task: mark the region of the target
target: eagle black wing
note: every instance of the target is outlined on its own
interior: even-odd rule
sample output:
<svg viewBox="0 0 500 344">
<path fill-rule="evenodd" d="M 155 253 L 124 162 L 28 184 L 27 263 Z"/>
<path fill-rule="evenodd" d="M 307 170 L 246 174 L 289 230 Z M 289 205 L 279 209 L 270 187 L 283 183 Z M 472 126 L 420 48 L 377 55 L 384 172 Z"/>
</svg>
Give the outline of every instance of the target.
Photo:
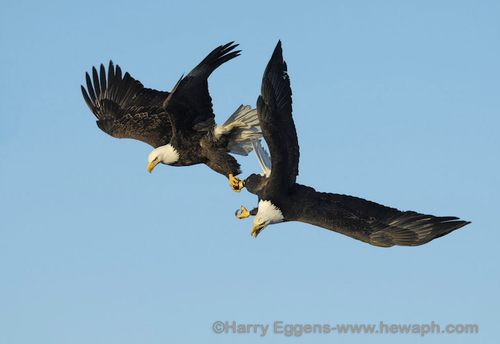
<svg viewBox="0 0 500 344">
<path fill-rule="evenodd" d="M 167 144 L 170 140 L 172 133 L 170 121 L 162 106 L 169 93 L 146 88 L 137 80 L 133 79 L 127 72 L 123 77 L 119 66 L 114 67 L 113 62 L 110 60 L 107 77 L 104 67 L 101 63 L 99 74 L 94 66 L 92 73 L 92 78 L 86 73 L 87 90 L 81 85 L 82 95 L 90 109 L 98 119 L 97 124 L 100 129 L 112 136 L 118 138 L 129 138 L 139 140 L 149 144 L 155 148 Z"/>
<path fill-rule="evenodd" d="M 271 156 L 271 174 L 269 184 L 279 188 L 286 191 L 294 183 L 298 174 L 299 154 L 299 148 L 295 125 L 292 116 L 292 93 L 286 64 L 283 60 L 281 42 L 279 41 L 268 64 L 264 73 L 262 85 L 261 94 L 257 101 L 257 109 L 263 135 L 269 148 Z"/>
<path fill-rule="evenodd" d="M 208 78 L 214 70 L 224 63 L 238 56 L 241 51 L 231 51 L 239 45 L 231 42 L 225 45 L 217 47 L 188 74 L 180 79 L 163 105 L 171 121 L 174 131 L 189 131 L 201 129 L 215 125 L 214 115 L 212 107 L 212 100 L 209 93 L 208 86 Z"/>
<path fill-rule="evenodd" d="M 416 246 L 426 244 L 432 240 L 448 234 L 470 223 L 451 216 L 441 217 L 422 214 L 412 211 L 402 211 L 352 196 L 318 192 L 311 188 L 296 184 L 294 189 L 296 201 L 293 214 L 294 220 L 307 223 L 334 231 L 365 242 L 375 246 L 390 247 L 395 245 L 404 246 Z"/>
</svg>

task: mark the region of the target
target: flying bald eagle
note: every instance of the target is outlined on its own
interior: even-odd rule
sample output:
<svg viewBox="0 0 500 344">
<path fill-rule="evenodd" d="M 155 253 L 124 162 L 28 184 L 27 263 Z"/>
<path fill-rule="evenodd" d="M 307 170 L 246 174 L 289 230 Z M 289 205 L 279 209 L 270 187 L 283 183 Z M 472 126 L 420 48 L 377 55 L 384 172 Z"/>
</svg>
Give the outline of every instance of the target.
<svg viewBox="0 0 500 344">
<path fill-rule="evenodd" d="M 258 207 L 249 212 L 243 207 L 235 213 L 238 218 L 245 218 L 251 215 L 255 216 L 251 233 L 255 238 L 267 225 L 289 221 L 299 221 L 328 229 L 375 246 L 390 247 L 394 245 L 407 246 L 416 246 L 424 244 L 466 225 L 471 222 L 461 221 L 455 217 L 437 217 L 409 211 L 404 212 L 362 199 L 345 195 L 318 192 L 312 188 L 296 183 L 298 173 L 299 149 L 295 126 L 292 117 L 292 104 L 290 82 L 286 66 L 282 56 L 281 42 L 278 43 L 264 73 L 261 94 L 257 101 L 257 110 L 263 135 L 268 145 L 271 156 L 269 157 L 258 141 L 254 141 L 254 150 L 263 169 L 263 173 L 259 175 L 253 174 L 243 182 L 249 192 L 258 195 Z"/>
<path fill-rule="evenodd" d="M 123 76 L 119 65 L 115 69 L 111 60 L 108 68 L 107 79 L 105 68 L 101 65 L 99 74 L 94 66 L 92 73 L 93 79 L 86 73 L 87 90 L 81 86 L 83 96 L 87 104 L 96 117 L 98 127 L 106 133 L 117 138 L 130 138 L 139 140 L 149 144 L 155 148 L 148 157 L 148 172 L 152 171 L 158 163 L 176 166 L 187 166 L 204 163 L 213 170 L 228 177 L 233 190 L 239 192 L 243 182 L 234 177 L 240 173 L 240 166 L 236 159 L 227 153 L 246 155 L 252 150 L 251 140 L 262 136 L 256 112 L 249 106 L 241 106 L 220 126 L 216 126 L 207 79 L 216 68 L 239 55 L 240 51 L 232 51 L 238 45 L 231 42 L 215 49 L 188 74 L 180 79 L 170 93 L 146 88 L 127 73 Z"/>
</svg>

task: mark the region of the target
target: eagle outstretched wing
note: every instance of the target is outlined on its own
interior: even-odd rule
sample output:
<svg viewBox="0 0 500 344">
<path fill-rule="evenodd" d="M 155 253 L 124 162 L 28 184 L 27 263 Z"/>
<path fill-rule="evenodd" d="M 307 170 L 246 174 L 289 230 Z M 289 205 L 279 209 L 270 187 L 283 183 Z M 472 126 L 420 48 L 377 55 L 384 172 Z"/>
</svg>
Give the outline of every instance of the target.
<svg viewBox="0 0 500 344">
<path fill-rule="evenodd" d="M 285 190 L 294 184 L 298 174 L 299 156 L 299 145 L 294 122 L 292 116 L 292 93 L 286 64 L 283 60 L 281 42 L 278 43 L 264 73 L 261 94 L 258 98 L 257 103 L 258 114 L 264 138 L 270 150 L 272 169 L 270 179 L 270 183 L 278 185 Z"/>
<path fill-rule="evenodd" d="M 212 103 L 208 88 L 208 78 L 214 70 L 224 63 L 238 56 L 240 51 L 231 51 L 239 45 L 233 42 L 217 47 L 208 55 L 190 72 L 179 80 L 168 97 L 166 99 L 163 106 L 170 119 L 174 131 L 180 131 L 189 132 L 195 130 L 201 130 L 215 126 L 215 116 L 213 112 Z"/>
<path fill-rule="evenodd" d="M 104 67 L 101 63 L 99 74 L 94 66 L 92 72 L 92 78 L 86 72 L 86 79 L 87 89 L 81 86 L 83 96 L 87 104 L 96 117 L 98 127 L 106 133 L 116 138 L 128 138 L 142 141 L 156 148 L 168 143 L 172 135 L 171 123 L 162 105 L 169 93 L 146 88 L 142 84 L 127 73 L 122 77 L 121 69 L 110 61 L 107 75 Z"/>
</svg>

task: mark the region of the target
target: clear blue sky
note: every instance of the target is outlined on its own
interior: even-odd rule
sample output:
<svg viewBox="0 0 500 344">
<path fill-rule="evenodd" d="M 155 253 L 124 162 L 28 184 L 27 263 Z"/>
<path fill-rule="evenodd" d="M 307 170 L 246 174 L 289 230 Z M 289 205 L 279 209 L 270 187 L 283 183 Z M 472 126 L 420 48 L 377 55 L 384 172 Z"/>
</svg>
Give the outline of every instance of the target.
<svg viewBox="0 0 500 344">
<path fill-rule="evenodd" d="M 1 344 L 216 343 L 292 342 L 341 343 L 493 343 L 498 337 L 500 298 L 498 214 L 500 210 L 500 4 L 496 1 L 277 1 L 48 1 L 2 1 L 0 5 L 0 340 Z M 301 150 L 299 182 L 326 192 L 345 193 L 401 209 L 437 215 L 454 215 L 473 223 L 423 247 L 382 249 L 301 222 L 270 226 L 255 240 L 249 236 L 253 221 L 234 218 L 236 208 L 256 206 L 256 198 L 247 192 L 233 193 L 225 179 L 204 166 L 177 168 L 160 165 L 151 175 L 146 168 L 151 147 L 138 141 L 113 139 L 99 130 L 79 91 L 88 70 L 111 59 L 148 87 L 170 91 L 182 74 L 188 72 L 215 47 L 233 40 L 240 44 L 242 55 L 222 66 L 208 79 L 217 121 L 221 124 L 241 103 L 255 106 L 264 69 L 279 38 L 282 42 L 293 91 L 294 114 Z M 479 334 L 352 334 L 305 334 L 296 339 L 272 331 L 275 320 L 288 324 L 441 324 L 478 324 Z M 216 334 L 211 327 L 216 321 L 271 325 L 265 337 L 255 334 Z M 241 159 L 245 176 L 260 170 L 253 155 Z"/>
</svg>

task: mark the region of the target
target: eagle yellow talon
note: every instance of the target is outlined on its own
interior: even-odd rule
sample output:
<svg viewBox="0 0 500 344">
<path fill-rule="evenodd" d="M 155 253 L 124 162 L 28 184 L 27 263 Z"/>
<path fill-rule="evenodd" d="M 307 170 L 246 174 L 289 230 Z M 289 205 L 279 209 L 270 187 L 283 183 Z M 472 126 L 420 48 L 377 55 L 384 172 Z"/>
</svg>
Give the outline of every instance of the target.
<svg viewBox="0 0 500 344">
<path fill-rule="evenodd" d="M 235 214 L 238 219 L 244 219 L 249 217 L 250 216 L 250 212 L 244 207 L 243 206 L 238 210 L 237 210 Z M 241 212 L 239 212 L 240 210 L 241 210 Z"/>
<path fill-rule="evenodd" d="M 238 178 L 235 177 L 231 174 L 229 174 L 229 178 L 230 186 L 235 192 L 240 192 L 244 186 L 244 181 L 242 181 Z"/>
</svg>

